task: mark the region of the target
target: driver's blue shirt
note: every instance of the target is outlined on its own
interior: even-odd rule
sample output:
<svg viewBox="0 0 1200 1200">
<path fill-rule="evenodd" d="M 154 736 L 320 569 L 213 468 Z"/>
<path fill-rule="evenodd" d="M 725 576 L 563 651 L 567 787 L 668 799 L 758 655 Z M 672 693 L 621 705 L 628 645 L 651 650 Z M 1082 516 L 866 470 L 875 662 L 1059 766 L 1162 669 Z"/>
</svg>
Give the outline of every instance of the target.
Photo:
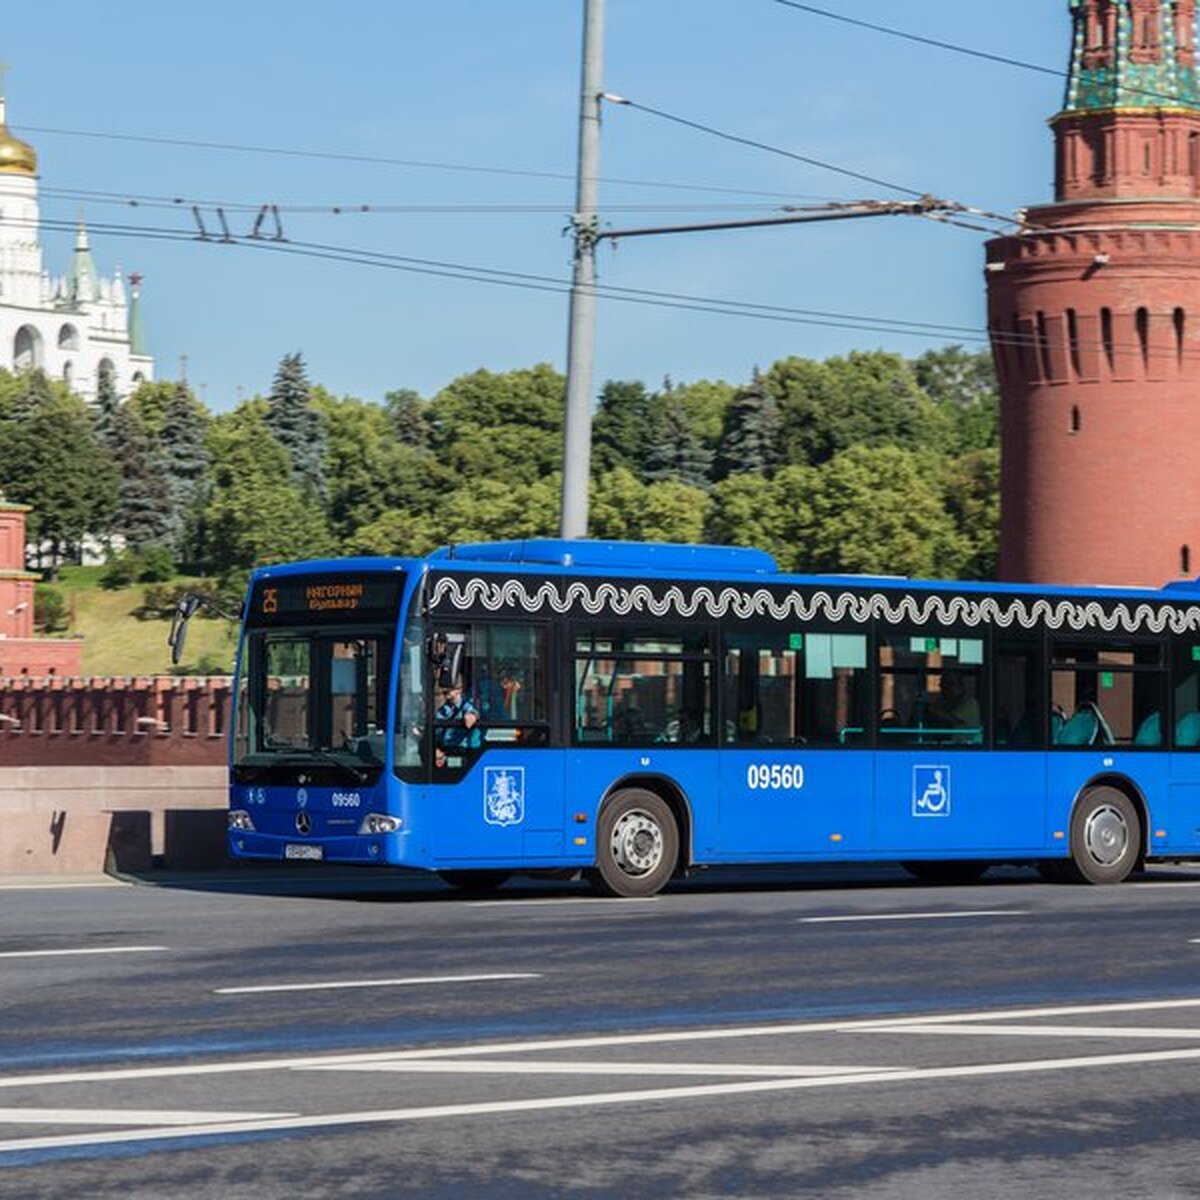
<svg viewBox="0 0 1200 1200">
<path fill-rule="evenodd" d="M 478 720 L 478 709 L 468 700 L 464 699 L 456 704 L 448 700 L 438 707 L 435 714 L 437 724 L 437 743 L 444 748 L 478 748 L 482 743 L 482 733 Z M 468 714 L 474 714 L 477 718 L 475 723 L 471 728 L 467 728 L 465 721 Z"/>
</svg>

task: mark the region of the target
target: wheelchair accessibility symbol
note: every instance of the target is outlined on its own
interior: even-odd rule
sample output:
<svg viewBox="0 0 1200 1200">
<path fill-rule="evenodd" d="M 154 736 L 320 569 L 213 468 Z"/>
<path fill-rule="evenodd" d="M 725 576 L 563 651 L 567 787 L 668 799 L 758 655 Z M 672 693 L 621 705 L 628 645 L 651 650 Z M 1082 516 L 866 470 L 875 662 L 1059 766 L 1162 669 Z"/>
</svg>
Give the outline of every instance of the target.
<svg viewBox="0 0 1200 1200">
<path fill-rule="evenodd" d="M 936 766 L 913 766 L 912 801 L 912 816 L 917 817 L 949 817 L 951 809 L 951 774 L 950 767 L 945 765 Z"/>
</svg>

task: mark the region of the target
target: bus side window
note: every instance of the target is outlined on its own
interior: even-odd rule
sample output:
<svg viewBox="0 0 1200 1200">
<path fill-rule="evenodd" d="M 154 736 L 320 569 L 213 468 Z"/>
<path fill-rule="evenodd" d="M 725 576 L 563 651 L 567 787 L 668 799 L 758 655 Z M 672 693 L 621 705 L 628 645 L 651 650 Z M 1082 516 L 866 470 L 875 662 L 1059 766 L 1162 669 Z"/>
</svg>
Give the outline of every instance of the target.
<svg viewBox="0 0 1200 1200">
<path fill-rule="evenodd" d="M 736 631 L 726 636 L 723 677 L 724 727 L 722 742 L 731 745 L 844 745 L 865 742 L 868 723 L 869 679 L 867 668 L 867 640 L 865 635 L 789 631 L 754 633 Z"/>
<path fill-rule="evenodd" d="M 1173 744 L 1175 749 L 1188 750 L 1200 750 L 1200 642 L 1193 643 L 1184 641 L 1177 644 L 1174 655 L 1173 670 L 1174 725 Z"/>
<path fill-rule="evenodd" d="M 711 745 L 713 740 L 712 668 L 708 628 L 699 627 L 679 633 L 642 635 L 636 630 L 608 629 L 579 632 L 575 645 L 575 712 L 572 737 L 575 744 L 652 745 Z"/>
<path fill-rule="evenodd" d="M 1102 641 L 1062 638 L 1053 642 L 1052 701 L 1066 717 L 1053 742 L 1061 746 L 1100 745 L 1161 746 L 1166 675 L 1161 642 L 1136 639 Z"/>
<path fill-rule="evenodd" d="M 996 644 L 994 671 L 994 718 L 996 748 L 1029 749 L 1040 748 L 1045 745 L 1046 722 L 1042 678 L 1040 638 L 998 640 Z"/>
</svg>

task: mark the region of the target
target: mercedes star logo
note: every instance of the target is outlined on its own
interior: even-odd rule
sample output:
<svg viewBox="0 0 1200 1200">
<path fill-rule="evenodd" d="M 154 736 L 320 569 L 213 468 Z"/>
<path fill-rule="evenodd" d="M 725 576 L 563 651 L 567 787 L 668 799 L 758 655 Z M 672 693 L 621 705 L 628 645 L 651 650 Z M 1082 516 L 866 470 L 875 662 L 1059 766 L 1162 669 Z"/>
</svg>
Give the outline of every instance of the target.
<svg viewBox="0 0 1200 1200">
<path fill-rule="evenodd" d="M 306 811 L 301 811 L 297 813 L 295 820 L 296 830 L 302 835 L 307 835 L 311 829 L 311 819 L 309 815 Z"/>
</svg>

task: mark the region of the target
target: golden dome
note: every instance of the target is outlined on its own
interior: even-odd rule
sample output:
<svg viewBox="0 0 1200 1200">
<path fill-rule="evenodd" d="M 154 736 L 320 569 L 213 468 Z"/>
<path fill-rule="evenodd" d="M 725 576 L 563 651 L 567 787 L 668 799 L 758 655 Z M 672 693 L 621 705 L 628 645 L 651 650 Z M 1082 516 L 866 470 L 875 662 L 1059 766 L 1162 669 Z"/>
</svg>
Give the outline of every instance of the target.
<svg viewBox="0 0 1200 1200">
<path fill-rule="evenodd" d="M 37 157 L 33 147 L 11 134 L 4 121 L 5 116 L 3 98 L 0 96 L 0 173 L 35 175 L 37 167 Z"/>
</svg>

